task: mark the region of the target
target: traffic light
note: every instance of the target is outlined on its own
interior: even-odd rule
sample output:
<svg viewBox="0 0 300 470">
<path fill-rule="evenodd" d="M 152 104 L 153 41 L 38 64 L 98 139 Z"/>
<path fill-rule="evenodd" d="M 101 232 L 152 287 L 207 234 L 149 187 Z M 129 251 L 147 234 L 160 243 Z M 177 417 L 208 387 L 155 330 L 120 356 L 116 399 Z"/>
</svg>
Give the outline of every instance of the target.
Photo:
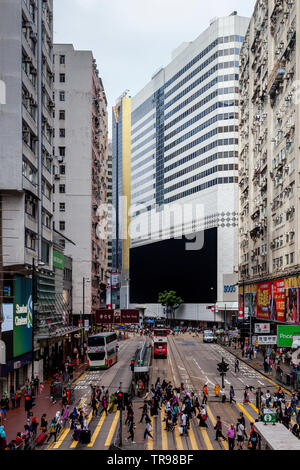
<svg viewBox="0 0 300 470">
<path fill-rule="evenodd" d="M 229 364 L 225 362 L 223 362 L 223 371 L 226 373 L 227 372 L 229 368 Z"/>
<path fill-rule="evenodd" d="M 25 411 L 30 411 L 32 407 L 32 399 L 29 395 L 25 395 Z"/>
<path fill-rule="evenodd" d="M 123 394 L 122 392 L 118 392 L 117 395 L 117 409 L 119 410 L 123 409 Z"/>
<path fill-rule="evenodd" d="M 224 363 L 222 362 L 220 363 L 218 363 L 218 370 L 221 374 L 222 373 L 224 372 L 223 367 Z"/>
<path fill-rule="evenodd" d="M 128 393 L 124 393 L 123 396 L 123 402 L 124 406 L 127 406 L 129 403 L 129 398 Z"/>
<path fill-rule="evenodd" d="M 224 361 L 224 359 L 222 359 L 222 362 L 218 363 L 218 371 L 222 374 L 227 372 L 229 368 L 229 364 Z"/>
<path fill-rule="evenodd" d="M 134 372 L 134 367 L 135 361 L 133 360 L 131 360 L 131 364 L 130 367 L 132 372 Z"/>
<path fill-rule="evenodd" d="M 33 394 L 31 397 L 31 407 L 35 406 L 36 402 L 35 404 L 35 398 L 36 398 Z"/>
</svg>

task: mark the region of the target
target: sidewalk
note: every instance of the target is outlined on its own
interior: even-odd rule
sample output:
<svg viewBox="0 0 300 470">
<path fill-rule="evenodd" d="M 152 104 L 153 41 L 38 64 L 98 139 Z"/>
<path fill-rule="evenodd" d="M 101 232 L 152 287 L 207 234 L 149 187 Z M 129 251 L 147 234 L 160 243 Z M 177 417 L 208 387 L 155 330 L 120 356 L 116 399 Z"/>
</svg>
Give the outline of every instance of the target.
<svg viewBox="0 0 300 470">
<path fill-rule="evenodd" d="M 281 382 L 277 377 L 276 370 L 272 369 L 270 372 L 266 373 L 264 370 L 263 363 L 264 359 L 262 353 L 260 352 L 257 353 L 257 357 L 254 359 L 250 359 L 246 357 L 247 356 L 242 357 L 242 353 L 240 348 L 230 347 L 220 342 L 218 344 L 238 358 L 238 359 L 254 369 L 261 374 L 277 383 L 280 386 L 286 388 L 290 393 L 293 389 L 293 385 L 287 385 L 285 381 Z M 288 375 L 290 375 L 291 371 L 290 366 L 281 362 L 279 367 L 282 369 L 284 379 Z"/>
<path fill-rule="evenodd" d="M 60 411 L 62 407 L 61 399 L 54 404 L 50 402 L 50 386 L 52 379 L 43 382 L 44 388 L 43 392 L 38 394 L 35 400 L 35 405 L 32 409 L 33 416 L 37 417 L 40 424 L 42 414 L 46 413 L 47 417 L 46 418 L 49 426 L 52 418 L 55 417 L 57 411 Z M 24 425 L 27 424 L 27 413 L 25 410 L 24 395 L 23 393 L 19 408 L 9 409 L 6 416 L 7 421 L 4 421 L 7 443 L 16 438 L 16 433 L 24 431 Z M 72 383 L 73 382 L 78 379 L 84 372 L 87 366 L 86 364 L 81 364 L 74 370 Z M 37 434 L 38 436 L 40 432 L 39 426 Z"/>
</svg>

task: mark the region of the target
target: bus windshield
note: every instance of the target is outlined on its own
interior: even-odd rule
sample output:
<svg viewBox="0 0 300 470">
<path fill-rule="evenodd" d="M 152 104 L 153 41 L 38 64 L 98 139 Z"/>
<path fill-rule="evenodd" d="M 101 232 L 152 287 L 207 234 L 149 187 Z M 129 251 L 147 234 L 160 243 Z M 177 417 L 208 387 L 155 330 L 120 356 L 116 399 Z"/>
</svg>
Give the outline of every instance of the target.
<svg viewBox="0 0 300 470">
<path fill-rule="evenodd" d="M 163 329 L 159 330 L 154 330 L 154 336 L 159 336 L 163 337 L 167 336 L 167 331 L 166 329 Z"/>
</svg>

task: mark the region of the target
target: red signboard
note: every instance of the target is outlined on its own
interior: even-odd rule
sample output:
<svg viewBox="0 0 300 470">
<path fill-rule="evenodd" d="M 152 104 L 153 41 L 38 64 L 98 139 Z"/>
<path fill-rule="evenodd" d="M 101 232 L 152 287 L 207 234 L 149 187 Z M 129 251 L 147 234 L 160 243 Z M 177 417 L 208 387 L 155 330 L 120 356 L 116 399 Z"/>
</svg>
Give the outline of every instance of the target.
<svg viewBox="0 0 300 470">
<path fill-rule="evenodd" d="M 270 283 L 268 282 L 264 282 L 266 283 L 258 284 L 257 289 L 257 318 L 262 319 L 268 319 L 270 318 L 269 311 L 269 307 L 270 287 Z"/>
<path fill-rule="evenodd" d="M 211 308 L 212 313 L 216 312 L 215 311 L 215 307 L 213 305 Z"/>
<path fill-rule="evenodd" d="M 277 321 L 285 321 L 285 280 L 275 280 L 277 281 L 267 282 L 258 285 L 257 294 L 257 318 L 270 320 Z"/>
<path fill-rule="evenodd" d="M 105 323 L 114 324 L 122 323 L 123 324 L 139 323 L 139 310 L 133 309 L 124 309 L 120 310 L 106 309 L 96 310 L 96 323 L 99 324 Z"/>
</svg>

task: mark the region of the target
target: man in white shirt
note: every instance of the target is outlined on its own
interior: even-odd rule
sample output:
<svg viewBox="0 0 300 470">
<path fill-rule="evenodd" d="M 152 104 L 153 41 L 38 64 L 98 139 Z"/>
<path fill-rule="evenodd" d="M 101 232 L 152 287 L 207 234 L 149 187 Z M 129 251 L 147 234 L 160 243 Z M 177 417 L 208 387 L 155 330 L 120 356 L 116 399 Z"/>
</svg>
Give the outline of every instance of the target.
<svg viewBox="0 0 300 470">
<path fill-rule="evenodd" d="M 236 431 L 237 429 L 237 440 L 238 450 L 243 450 L 243 446 L 245 433 L 245 429 L 241 421 L 241 419 L 238 420 Z"/>
</svg>

